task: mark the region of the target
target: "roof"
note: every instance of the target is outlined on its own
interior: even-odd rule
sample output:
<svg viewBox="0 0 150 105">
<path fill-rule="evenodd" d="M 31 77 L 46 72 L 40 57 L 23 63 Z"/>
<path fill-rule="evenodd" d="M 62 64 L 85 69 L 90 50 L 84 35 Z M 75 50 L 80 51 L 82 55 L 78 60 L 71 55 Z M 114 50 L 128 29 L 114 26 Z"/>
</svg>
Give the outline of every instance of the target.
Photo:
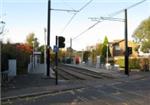
<svg viewBox="0 0 150 105">
<path fill-rule="evenodd" d="M 119 43 L 125 40 L 123 39 L 119 39 L 121 40 L 114 40 L 113 42 L 109 42 L 109 44 L 114 44 Z"/>
</svg>

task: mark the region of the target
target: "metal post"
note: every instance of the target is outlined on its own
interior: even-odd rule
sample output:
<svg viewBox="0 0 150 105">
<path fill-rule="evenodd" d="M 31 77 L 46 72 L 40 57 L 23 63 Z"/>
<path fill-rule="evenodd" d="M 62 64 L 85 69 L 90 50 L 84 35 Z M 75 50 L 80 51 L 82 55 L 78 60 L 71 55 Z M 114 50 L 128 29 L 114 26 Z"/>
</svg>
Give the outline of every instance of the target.
<svg viewBox="0 0 150 105">
<path fill-rule="evenodd" d="M 72 48 L 72 38 L 70 38 L 70 48 Z"/>
<path fill-rule="evenodd" d="M 35 42 L 34 40 L 32 41 L 33 45 L 33 50 L 32 55 L 33 53 L 32 61 L 33 69 L 32 67 L 33 71 L 35 68 L 35 61 L 34 56 L 35 58 L 34 53 L 35 49 L 34 51 L 35 44 L 34 46 Z"/>
<path fill-rule="evenodd" d="M 47 57 L 46 50 L 47 50 L 46 43 L 46 31 L 47 31 L 45 27 L 44 30 L 44 42 L 45 40 L 44 47 L 44 63 L 45 71 L 45 76 L 46 74 L 47 67 L 46 69 L 47 66 L 46 63 L 46 55 Z"/>
<path fill-rule="evenodd" d="M 108 62 L 108 47 L 109 45 L 107 43 L 107 64 Z"/>
<path fill-rule="evenodd" d="M 84 60 L 84 49 L 82 49 L 82 63 Z"/>
<path fill-rule="evenodd" d="M 51 7 L 51 0 L 48 0 L 48 14 L 47 27 L 47 31 L 48 29 L 47 34 L 47 76 L 51 75 L 50 74 L 50 21 L 51 9 L 50 11 Z"/>
<path fill-rule="evenodd" d="M 5 22 L 4 21 L 0 21 L 0 27 L 1 31 L 0 29 L 0 35 L 3 34 L 5 25 Z"/>
<path fill-rule="evenodd" d="M 72 38 L 70 38 L 70 59 L 72 60 Z M 72 61 L 70 62 L 72 63 Z"/>
<path fill-rule="evenodd" d="M 57 69 L 58 63 L 58 52 L 56 50 L 55 55 L 55 66 L 56 66 L 55 70 L 56 82 L 56 86 L 58 83 L 58 73 Z M 56 46 L 58 49 L 58 37 L 56 35 Z"/>
<path fill-rule="evenodd" d="M 128 50 L 128 33 L 127 20 L 127 9 L 125 9 L 125 74 L 128 75 L 129 75 L 128 64 L 129 59 Z"/>
</svg>

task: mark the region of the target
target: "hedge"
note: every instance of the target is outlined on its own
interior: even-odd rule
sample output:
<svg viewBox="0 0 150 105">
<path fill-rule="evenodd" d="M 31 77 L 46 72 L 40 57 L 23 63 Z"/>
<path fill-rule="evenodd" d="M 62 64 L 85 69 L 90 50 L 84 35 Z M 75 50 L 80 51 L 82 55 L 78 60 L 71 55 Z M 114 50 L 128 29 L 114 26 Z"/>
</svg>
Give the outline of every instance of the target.
<svg viewBox="0 0 150 105">
<path fill-rule="evenodd" d="M 1 71 L 8 70 L 8 60 L 11 59 L 16 59 L 17 61 L 17 74 L 25 74 L 27 73 L 28 65 L 28 64 L 30 60 L 30 53 L 23 49 L 15 47 L 18 45 L 20 46 L 20 44 L 12 44 L 8 43 L 6 44 L 2 44 L 2 50 L 1 54 L 2 54 L 1 58 L 2 62 L 2 66 Z"/>
<path fill-rule="evenodd" d="M 138 58 L 130 58 L 129 61 L 129 69 L 140 69 L 140 59 Z M 118 64 L 120 68 L 124 68 L 125 67 L 124 64 L 124 58 L 120 58 L 116 60 L 115 63 L 116 64 Z"/>
</svg>

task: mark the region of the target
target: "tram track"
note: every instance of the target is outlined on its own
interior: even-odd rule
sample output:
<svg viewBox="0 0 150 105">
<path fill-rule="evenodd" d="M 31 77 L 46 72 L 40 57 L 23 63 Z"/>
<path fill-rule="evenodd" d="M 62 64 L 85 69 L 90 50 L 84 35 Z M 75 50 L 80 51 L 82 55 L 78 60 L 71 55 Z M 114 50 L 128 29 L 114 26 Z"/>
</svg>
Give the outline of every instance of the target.
<svg viewBox="0 0 150 105">
<path fill-rule="evenodd" d="M 92 80 L 101 79 L 108 78 L 106 79 L 111 78 L 112 78 L 112 77 L 104 75 L 104 74 L 93 72 L 95 71 L 84 70 L 86 69 L 72 67 L 64 65 L 59 65 L 58 69 L 57 67 L 58 71 L 58 74 L 60 78 L 67 80 Z"/>
</svg>

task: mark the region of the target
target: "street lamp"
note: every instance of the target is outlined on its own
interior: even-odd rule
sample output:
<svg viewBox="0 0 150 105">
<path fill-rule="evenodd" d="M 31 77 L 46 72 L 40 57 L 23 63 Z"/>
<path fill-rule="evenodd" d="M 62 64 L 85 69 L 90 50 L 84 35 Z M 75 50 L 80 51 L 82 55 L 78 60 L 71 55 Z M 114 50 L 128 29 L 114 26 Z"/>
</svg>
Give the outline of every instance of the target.
<svg viewBox="0 0 150 105">
<path fill-rule="evenodd" d="M 47 57 L 46 52 L 46 48 L 47 50 L 46 43 L 47 38 L 46 40 L 47 34 L 46 36 L 47 32 L 46 34 L 47 30 L 48 29 L 44 28 L 44 39 L 45 43 L 44 50 L 44 59 L 45 71 L 45 73 L 47 69 L 46 66 L 46 55 Z"/>
<path fill-rule="evenodd" d="M 3 33 L 5 25 L 5 22 L 4 21 L 0 21 L 0 35 Z"/>
<path fill-rule="evenodd" d="M 33 70 L 35 67 L 35 61 L 34 56 L 34 52 L 35 48 L 34 50 L 35 44 L 35 40 L 32 41 L 33 45 L 33 51 L 32 49 L 33 53 L 33 56 L 32 60 Z"/>
<path fill-rule="evenodd" d="M 108 50 L 109 44 L 107 44 L 107 64 L 108 62 Z"/>
</svg>

